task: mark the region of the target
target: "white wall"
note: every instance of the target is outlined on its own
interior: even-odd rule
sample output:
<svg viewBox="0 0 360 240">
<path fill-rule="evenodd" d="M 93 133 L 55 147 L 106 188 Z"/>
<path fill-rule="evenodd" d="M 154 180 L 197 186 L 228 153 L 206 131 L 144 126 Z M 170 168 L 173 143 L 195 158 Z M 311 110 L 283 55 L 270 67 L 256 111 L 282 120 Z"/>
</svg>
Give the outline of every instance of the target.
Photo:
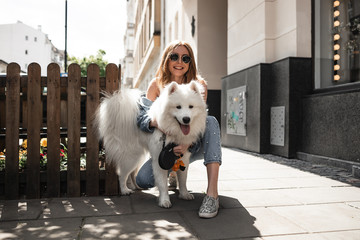
<svg viewBox="0 0 360 240">
<path fill-rule="evenodd" d="M 290 56 L 299 57 L 311 57 L 311 0 L 228 0 L 228 74 L 236 72 L 260 63 L 270 63 Z"/>
<path fill-rule="evenodd" d="M 1 59 L 9 63 L 11 62 L 15 62 L 19 64 L 21 68 L 21 70 L 27 72 L 27 67 L 30 63 L 35 62 L 40 64 L 41 68 L 41 72 L 44 77 L 47 73 L 47 68 L 48 64 L 52 62 L 51 53 L 52 55 L 52 45 L 45 34 L 39 29 L 35 29 L 20 22 L 14 24 L 10 24 L 0 25 L 0 59 Z M 28 36 L 28 40 L 26 40 L 26 36 Z M 27 54 L 24 53 L 27 49 Z"/>
</svg>

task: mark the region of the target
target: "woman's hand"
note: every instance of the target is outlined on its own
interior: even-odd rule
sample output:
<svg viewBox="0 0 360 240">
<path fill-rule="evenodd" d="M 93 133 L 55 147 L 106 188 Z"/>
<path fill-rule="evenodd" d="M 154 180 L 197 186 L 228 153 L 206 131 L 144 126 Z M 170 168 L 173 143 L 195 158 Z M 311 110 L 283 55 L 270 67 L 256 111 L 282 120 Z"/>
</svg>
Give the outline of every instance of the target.
<svg viewBox="0 0 360 240">
<path fill-rule="evenodd" d="M 152 119 L 149 124 L 150 127 L 158 128 L 158 125 L 156 119 Z"/>
<path fill-rule="evenodd" d="M 156 119 L 152 119 L 149 124 L 150 127 L 156 128 L 160 130 L 160 131 L 166 135 L 171 135 L 167 132 L 166 132 L 160 128 L 158 126 Z"/>
<path fill-rule="evenodd" d="M 185 154 L 188 149 L 190 146 L 191 145 L 179 145 L 175 147 L 174 146 L 173 150 L 175 154 L 181 156 L 179 155 Z"/>
</svg>

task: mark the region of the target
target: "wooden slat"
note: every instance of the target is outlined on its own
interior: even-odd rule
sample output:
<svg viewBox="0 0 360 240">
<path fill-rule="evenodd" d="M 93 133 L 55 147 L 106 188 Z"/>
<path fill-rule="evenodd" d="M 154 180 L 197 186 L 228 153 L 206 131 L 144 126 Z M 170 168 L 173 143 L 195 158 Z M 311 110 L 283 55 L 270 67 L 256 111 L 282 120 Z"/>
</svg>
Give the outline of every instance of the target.
<svg viewBox="0 0 360 240">
<path fill-rule="evenodd" d="M 111 164 L 107 162 L 105 164 L 106 175 L 105 186 L 105 191 L 106 195 L 117 195 L 119 187 L 118 186 L 118 179 L 115 168 L 112 164 Z M 118 69 L 116 65 L 114 64 L 110 64 L 106 66 L 106 92 L 113 93 L 116 88 L 116 84 L 118 76 Z"/>
<path fill-rule="evenodd" d="M 118 76 L 118 69 L 116 65 L 114 64 L 108 64 L 106 67 L 106 91 L 110 93 L 113 93 L 116 88 L 116 83 Z"/>
<path fill-rule="evenodd" d="M 23 94 L 23 96 L 21 98 L 22 109 L 20 110 L 22 110 L 20 114 L 21 114 L 22 120 L 21 124 L 19 125 L 23 128 L 27 128 L 27 88 L 22 88 L 21 90 Z M 24 91 L 26 91 L 25 95 L 24 92 Z"/>
<path fill-rule="evenodd" d="M 27 198 L 40 198 L 40 130 L 42 121 L 41 100 L 41 69 L 38 63 L 31 63 L 28 68 L 28 115 L 28 132 L 27 130 L 28 138 L 28 145 L 27 160 L 26 169 L 27 175 L 26 192 Z"/>
<path fill-rule="evenodd" d="M 22 94 L 21 99 L 20 99 L 22 107 L 20 109 L 20 119 L 21 117 L 20 127 L 25 128 L 27 128 L 27 86 L 25 87 L 21 86 L 21 90 L 20 88 Z M 21 83 L 25 81 L 23 80 L 25 77 L 25 76 L 21 76 Z M 26 83 L 27 81 L 27 75 L 26 77 Z"/>
<path fill-rule="evenodd" d="M 60 96 L 61 94 L 61 107 L 60 105 L 61 113 L 61 122 L 60 120 L 61 127 L 67 128 L 68 110 L 67 112 L 68 106 L 67 97 L 67 86 L 61 86 L 60 91 L 61 91 Z"/>
<path fill-rule="evenodd" d="M 121 85 L 121 64 L 119 64 L 118 71 L 118 78 L 116 80 L 115 86 L 115 90 L 116 90 L 120 89 Z"/>
<path fill-rule="evenodd" d="M 0 128 L 5 128 L 6 126 L 6 108 L 5 91 L 5 86 L 0 86 Z M 0 153 L 5 147 L 5 138 L 0 138 Z M 5 84 L 6 86 L 6 83 Z"/>
<path fill-rule="evenodd" d="M 47 73 L 47 141 L 47 159 L 48 157 L 47 166 L 47 197 L 60 197 L 60 69 L 59 65 L 55 63 L 48 64 Z"/>
<path fill-rule="evenodd" d="M 87 91 L 86 108 L 86 120 L 87 134 L 86 149 L 87 153 L 86 166 L 86 173 L 87 177 L 86 186 L 86 191 L 87 195 L 91 196 L 95 196 L 99 194 L 99 149 L 97 137 L 94 130 L 93 123 L 94 115 L 98 106 L 99 102 L 99 67 L 95 64 L 89 64 L 87 71 L 87 86 L 86 93 Z"/>
<path fill-rule="evenodd" d="M 20 66 L 15 63 L 10 63 L 7 67 L 6 89 L 7 93 L 6 98 L 6 156 L 5 169 L 6 167 L 5 176 L 5 199 L 14 199 L 18 198 L 19 194 L 19 152 L 18 148 L 19 140 L 19 131 L 20 109 Z"/>
<path fill-rule="evenodd" d="M 80 93 L 81 85 L 81 70 L 79 65 L 75 64 L 71 64 L 68 69 L 68 131 L 68 158 L 67 181 L 67 195 L 70 197 L 80 197 L 80 131 L 81 97 Z"/>
</svg>

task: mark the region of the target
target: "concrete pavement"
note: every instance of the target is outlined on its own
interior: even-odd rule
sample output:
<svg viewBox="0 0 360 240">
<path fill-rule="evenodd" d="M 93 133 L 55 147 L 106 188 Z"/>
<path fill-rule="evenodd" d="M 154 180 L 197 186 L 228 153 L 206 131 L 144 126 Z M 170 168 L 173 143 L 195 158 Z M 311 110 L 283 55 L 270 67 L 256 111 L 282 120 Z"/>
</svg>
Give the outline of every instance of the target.
<svg viewBox="0 0 360 240">
<path fill-rule="evenodd" d="M 194 201 L 185 201 L 177 198 L 177 193 L 171 192 L 173 207 L 169 209 L 159 208 L 156 204 L 156 190 L 139 191 L 130 196 L 65 198 L 8 201 L 0 200 L 0 239 L 169 239 L 235 239 L 278 240 L 307 239 L 316 240 L 329 239 L 360 240 L 360 188 L 322 176 L 264 159 L 264 158 L 233 149 L 223 148 L 223 164 L 220 171 L 219 187 L 220 191 L 220 210 L 218 216 L 212 219 L 200 219 L 196 214 L 201 203 L 207 183 L 206 170 L 201 160 L 190 165 L 188 180 L 188 187 L 196 197 Z"/>
</svg>

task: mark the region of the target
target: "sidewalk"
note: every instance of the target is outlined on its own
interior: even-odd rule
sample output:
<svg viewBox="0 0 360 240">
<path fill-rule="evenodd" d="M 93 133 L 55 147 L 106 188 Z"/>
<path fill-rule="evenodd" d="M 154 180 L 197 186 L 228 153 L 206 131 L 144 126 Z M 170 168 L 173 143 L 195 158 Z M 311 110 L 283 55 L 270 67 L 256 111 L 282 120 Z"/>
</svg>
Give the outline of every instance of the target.
<svg viewBox="0 0 360 240">
<path fill-rule="evenodd" d="M 223 148 L 223 164 L 220 171 L 219 187 L 220 191 L 220 210 L 218 216 L 212 219 L 201 219 L 196 215 L 207 186 L 206 170 L 201 160 L 190 165 L 188 180 L 188 187 L 196 197 L 194 201 L 179 200 L 176 193 L 171 192 L 173 207 L 169 209 L 162 209 L 156 205 L 156 190 L 139 191 L 130 196 L 63 198 L 32 200 L 0 201 L 0 239 L 169 239 L 214 239 L 299 240 L 303 239 L 316 240 L 329 239 L 360 240 L 360 188 L 345 183 L 287 166 L 233 149 Z"/>
</svg>

